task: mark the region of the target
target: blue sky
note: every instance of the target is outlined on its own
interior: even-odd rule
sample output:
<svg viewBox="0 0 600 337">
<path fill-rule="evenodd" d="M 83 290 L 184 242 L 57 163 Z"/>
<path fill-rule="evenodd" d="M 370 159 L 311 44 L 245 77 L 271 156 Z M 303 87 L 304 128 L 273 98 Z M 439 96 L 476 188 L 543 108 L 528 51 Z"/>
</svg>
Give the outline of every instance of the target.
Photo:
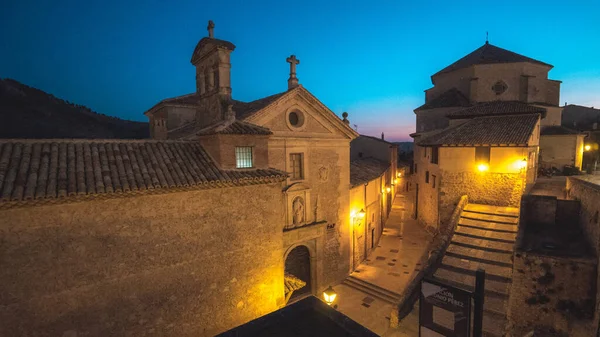
<svg viewBox="0 0 600 337">
<path fill-rule="evenodd" d="M 112 1 L 37 1 L 23 0 L 2 3 L 0 9 L 0 77 L 10 77 L 76 103 L 86 105 L 98 112 L 128 119 L 145 120 L 143 112 L 162 99 L 192 92 L 195 88 L 195 71 L 189 61 L 196 43 L 207 34 L 206 28 L 209 18 L 216 22 L 215 37 L 231 41 L 237 46 L 232 55 L 232 85 L 234 99 L 251 100 L 286 90 L 289 71 L 285 58 L 294 53 L 301 61 L 297 71 L 301 83 L 337 114 L 347 111 L 352 124 L 358 125 L 358 132 L 378 136 L 383 131 L 391 140 L 409 140 L 408 134 L 414 131 L 414 109 L 424 102 L 424 90 L 431 86 L 430 75 L 482 45 L 488 30 L 491 44 L 555 65 L 549 77 L 562 81 L 561 102 L 600 107 L 600 0 L 558 1 L 305 1 Z"/>
</svg>

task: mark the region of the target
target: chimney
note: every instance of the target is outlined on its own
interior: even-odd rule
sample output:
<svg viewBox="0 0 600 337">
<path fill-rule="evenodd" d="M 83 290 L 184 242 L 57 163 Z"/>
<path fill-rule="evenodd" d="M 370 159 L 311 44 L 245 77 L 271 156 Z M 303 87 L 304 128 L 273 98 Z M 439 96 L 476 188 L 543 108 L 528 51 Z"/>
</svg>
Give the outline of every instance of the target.
<svg viewBox="0 0 600 337">
<path fill-rule="evenodd" d="M 343 112 L 342 114 L 343 120 L 342 120 L 345 124 L 349 126 L 349 120 L 347 119 L 348 115 L 348 113 L 347 112 Z"/>
<path fill-rule="evenodd" d="M 383 131 L 381 134 L 381 139 L 384 140 L 385 140 Z"/>
<path fill-rule="evenodd" d="M 290 90 L 298 86 L 299 84 L 298 78 L 296 76 L 296 65 L 300 64 L 300 60 L 296 58 L 296 55 L 292 55 L 285 60 L 289 63 L 290 63 L 290 76 L 288 80 L 288 90 Z"/>
</svg>

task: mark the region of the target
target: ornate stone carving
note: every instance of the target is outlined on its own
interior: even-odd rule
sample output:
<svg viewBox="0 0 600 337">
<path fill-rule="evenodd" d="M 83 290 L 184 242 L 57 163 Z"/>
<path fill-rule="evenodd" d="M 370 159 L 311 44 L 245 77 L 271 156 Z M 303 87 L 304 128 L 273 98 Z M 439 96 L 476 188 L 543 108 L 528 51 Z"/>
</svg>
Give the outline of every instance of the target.
<svg viewBox="0 0 600 337">
<path fill-rule="evenodd" d="M 327 181 L 328 179 L 328 175 L 329 171 L 327 167 L 325 166 L 321 166 L 319 169 L 319 179 L 322 181 Z"/>
<path fill-rule="evenodd" d="M 293 224 L 296 225 L 302 224 L 304 221 L 305 206 L 304 201 L 302 197 L 296 197 L 293 201 L 292 205 L 293 213 Z"/>
</svg>

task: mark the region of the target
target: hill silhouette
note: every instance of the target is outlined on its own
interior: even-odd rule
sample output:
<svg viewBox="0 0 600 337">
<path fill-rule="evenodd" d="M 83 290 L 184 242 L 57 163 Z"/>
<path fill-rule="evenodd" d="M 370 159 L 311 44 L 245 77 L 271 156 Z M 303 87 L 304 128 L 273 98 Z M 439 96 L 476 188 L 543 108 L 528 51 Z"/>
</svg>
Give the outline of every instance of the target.
<svg viewBox="0 0 600 337">
<path fill-rule="evenodd" d="M 140 139 L 149 137 L 148 123 L 129 121 L 97 113 L 85 106 L 71 103 L 58 98 L 39 89 L 33 88 L 12 79 L 0 79 L 0 138 L 76 138 L 99 139 Z"/>
</svg>

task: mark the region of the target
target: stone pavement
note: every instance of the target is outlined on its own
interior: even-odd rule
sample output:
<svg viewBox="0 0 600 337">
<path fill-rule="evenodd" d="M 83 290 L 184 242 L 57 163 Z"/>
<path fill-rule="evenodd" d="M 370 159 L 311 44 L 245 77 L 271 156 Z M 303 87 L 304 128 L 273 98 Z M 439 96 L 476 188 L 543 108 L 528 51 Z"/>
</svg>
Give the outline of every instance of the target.
<svg viewBox="0 0 600 337">
<path fill-rule="evenodd" d="M 388 336 L 415 336 L 416 330 L 416 317 L 411 317 L 412 313 L 403 322 L 414 322 L 415 327 L 402 327 L 397 330 L 389 328 L 389 322 L 390 314 L 395 303 L 420 267 L 419 261 L 423 255 L 427 254 L 429 245 L 433 237 L 411 217 L 413 202 L 408 194 L 397 194 L 389 217 L 377 247 L 364 262 L 360 264 L 352 274 L 341 284 L 334 287 L 338 295 L 338 310 L 379 335 Z"/>
</svg>

